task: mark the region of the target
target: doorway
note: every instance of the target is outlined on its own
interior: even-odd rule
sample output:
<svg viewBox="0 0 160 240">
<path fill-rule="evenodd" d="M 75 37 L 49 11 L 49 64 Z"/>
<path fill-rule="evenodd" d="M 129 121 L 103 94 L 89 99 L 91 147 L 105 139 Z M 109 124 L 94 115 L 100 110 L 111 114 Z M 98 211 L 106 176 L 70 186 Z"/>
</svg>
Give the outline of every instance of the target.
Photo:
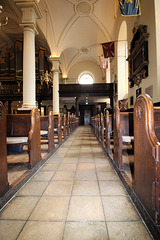
<svg viewBox="0 0 160 240">
<path fill-rule="evenodd" d="M 84 109 L 84 125 L 89 125 L 90 124 L 91 110 L 92 109 Z"/>
<path fill-rule="evenodd" d="M 79 107 L 80 113 L 80 124 L 83 125 L 89 125 L 90 123 L 90 119 L 93 115 L 94 114 L 94 110 L 95 106 L 93 105 L 81 105 L 80 103 Z"/>
</svg>

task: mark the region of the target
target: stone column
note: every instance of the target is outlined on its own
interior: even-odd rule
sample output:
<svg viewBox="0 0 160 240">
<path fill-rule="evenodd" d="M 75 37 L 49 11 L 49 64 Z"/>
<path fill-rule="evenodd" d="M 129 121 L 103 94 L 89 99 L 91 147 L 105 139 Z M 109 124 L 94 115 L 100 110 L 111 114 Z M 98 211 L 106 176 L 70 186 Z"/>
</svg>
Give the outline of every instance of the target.
<svg viewBox="0 0 160 240">
<path fill-rule="evenodd" d="M 58 57 L 50 57 L 50 59 L 52 62 L 53 79 L 53 114 L 59 114 L 59 72 L 60 58 Z"/>
<path fill-rule="evenodd" d="M 36 21 L 37 19 L 42 17 L 42 15 L 40 9 L 36 0 L 26 1 L 28 0 L 15 0 L 16 5 L 22 10 L 22 23 L 19 25 L 23 27 L 24 38 L 23 43 L 23 103 L 22 108 L 26 109 L 31 109 L 35 107 L 36 107 L 36 89 L 35 68 L 35 34 L 38 34 L 36 27 Z"/>
</svg>

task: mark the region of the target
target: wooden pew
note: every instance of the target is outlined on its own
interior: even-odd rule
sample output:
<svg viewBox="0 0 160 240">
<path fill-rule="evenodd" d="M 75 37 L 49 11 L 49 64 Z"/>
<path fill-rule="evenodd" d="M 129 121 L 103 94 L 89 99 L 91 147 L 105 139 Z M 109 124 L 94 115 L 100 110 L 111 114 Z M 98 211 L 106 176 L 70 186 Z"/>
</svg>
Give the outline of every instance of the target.
<svg viewBox="0 0 160 240">
<path fill-rule="evenodd" d="M 44 135 L 45 139 L 47 137 L 48 148 L 48 152 L 52 152 L 53 151 L 55 147 L 54 142 L 54 116 L 52 111 L 50 111 L 48 116 L 42 116 L 40 117 L 41 131 L 43 130 L 46 131 L 46 135 Z M 42 140 L 43 139 L 43 135 L 41 135 Z"/>
<path fill-rule="evenodd" d="M 60 114 L 56 115 L 54 115 L 54 131 L 55 135 L 58 140 L 59 145 L 62 141 L 62 119 Z"/>
<path fill-rule="evenodd" d="M 147 95 L 140 95 L 137 99 L 135 104 L 134 111 L 134 183 L 133 187 L 136 194 L 143 205 L 155 223 L 158 225 L 160 224 L 160 182 L 159 184 L 160 178 L 160 142 L 159 135 L 160 121 L 159 123 L 160 115 L 160 108 L 155 108 L 155 112 L 151 98 Z"/>
<path fill-rule="evenodd" d="M 98 113 L 98 115 L 91 117 L 91 123 L 93 130 L 95 134 L 99 141 L 101 138 L 101 125 L 100 116 Z"/>
<path fill-rule="evenodd" d="M 36 108 L 32 110 L 31 114 L 8 114 L 7 117 L 7 137 L 9 137 L 14 140 L 12 145 L 28 144 L 29 158 L 29 162 L 28 166 L 29 168 L 33 168 L 40 160 L 41 162 L 41 148 L 40 129 L 40 115 L 38 109 L 36 109 Z M 27 141 L 22 143 L 21 141 L 17 142 L 14 142 L 18 139 L 22 138 L 26 137 L 24 138 L 29 140 Z M 10 145 L 12 144 L 10 141 Z"/>
<path fill-rule="evenodd" d="M 110 154 L 111 152 L 111 146 L 110 148 L 111 142 L 111 137 L 113 129 L 112 124 L 113 118 L 112 120 L 113 115 L 109 114 L 109 113 L 108 109 L 106 112 L 105 119 L 105 148 L 107 153 Z"/>
<path fill-rule="evenodd" d="M 31 126 L 30 130 L 28 134 L 29 152 L 29 167 L 30 169 L 34 167 L 37 163 L 41 161 L 41 146 L 40 129 L 40 114 L 38 109 L 34 108 L 31 113 Z"/>
<path fill-rule="evenodd" d="M 123 144 L 132 144 L 134 143 L 133 130 L 133 113 L 129 112 L 121 112 L 120 114 L 120 111 L 118 107 L 116 107 L 114 113 L 114 158 L 113 158 L 116 164 L 120 170 L 124 170 L 123 165 L 122 156 Z"/>
<path fill-rule="evenodd" d="M 100 129 L 101 133 L 100 134 L 101 136 L 100 137 L 102 146 L 104 147 L 104 143 L 105 139 L 104 140 L 105 136 L 105 133 L 104 135 L 105 131 L 105 125 L 104 124 L 105 120 L 103 114 L 104 113 L 101 113 L 100 118 Z"/>
<path fill-rule="evenodd" d="M 62 128 L 63 136 L 63 140 L 65 140 L 67 136 L 67 122 L 66 115 L 65 113 L 62 119 Z"/>
<path fill-rule="evenodd" d="M 0 103 L 0 197 L 4 195 L 4 194 L 9 188 L 8 177 L 8 175 L 7 170 L 8 172 L 7 165 L 7 153 L 6 136 L 6 112 L 4 107 L 1 101 Z"/>
<path fill-rule="evenodd" d="M 69 137 L 70 133 L 70 113 L 68 111 L 67 118 L 67 124 L 66 122 L 67 134 Z"/>
</svg>

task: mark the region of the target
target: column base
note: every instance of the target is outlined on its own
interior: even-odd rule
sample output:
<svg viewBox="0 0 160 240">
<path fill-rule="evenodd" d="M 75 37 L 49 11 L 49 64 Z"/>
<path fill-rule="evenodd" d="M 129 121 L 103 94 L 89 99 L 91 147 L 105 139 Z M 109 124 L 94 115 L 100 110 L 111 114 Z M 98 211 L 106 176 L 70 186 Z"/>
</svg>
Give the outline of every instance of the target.
<svg viewBox="0 0 160 240">
<path fill-rule="evenodd" d="M 29 109 L 27 108 L 31 109 L 36 108 L 36 105 L 28 104 L 23 104 L 21 108 L 22 109 Z"/>
<path fill-rule="evenodd" d="M 26 105 L 28 106 L 23 105 L 22 107 L 17 109 L 17 113 L 20 114 L 30 114 L 32 110 L 33 109 L 37 106 L 30 105 Z"/>
<path fill-rule="evenodd" d="M 58 112 L 53 112 L 54 115 L 58 115 L 60 113 Z"/>
</svg>

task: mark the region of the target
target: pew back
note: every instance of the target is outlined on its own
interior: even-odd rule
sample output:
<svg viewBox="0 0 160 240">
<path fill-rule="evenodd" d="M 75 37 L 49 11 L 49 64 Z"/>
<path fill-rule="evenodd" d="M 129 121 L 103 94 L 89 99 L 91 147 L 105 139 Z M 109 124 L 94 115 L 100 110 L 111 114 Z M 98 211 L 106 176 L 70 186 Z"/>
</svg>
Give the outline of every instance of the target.
<svg viewBox="0 0 160 240">
<path fill-rule="evenodd" d="M 159 163 L 160 157 L 160 143 L 159 143 L 155 133 L 154 120 L 154 111 L 153 104 L 151 98 L 147 95 L 140 95 L 137 99 L 135 104 L 134 111 L 134 144 L 134 189 L 138 197 L 153 220 L 156 224 L 160 224 L 160 211 L 159 207 L 160 201 L 160 186 L 159 182 L 160 178 L 160 167 Z"/>
<path fill-rule="evenodd" d="M 133 113 L 131 112 L 120 112 L 119 108 L 117 107 L 116 106 L 114 113 L 114 160 L 120 170 L 123 170 L 122 154 L 123 146 L 123 141 L 122 136 L 132 136 L 133 138 L 133 125 L 134 127 L 133 120 Z M 130 140 L 129 138 L 129 142 L 130 144 Z"/>
<path fill-rule="evenodd" d="M 0 197 L 7 191 L 9 187 L 8 180 L 8 175 L 7 170 L 8 172 L 7 165 L 7 153 L 6 136 L 6 112 L 3 104 L 0 101 Z"/>
<path fill-rule="evenodd" d="M 40 131 L 40 117 L 39 110 L 35 108 L 31 112 L 31 114 L 8 114 L 7 117 L 7 136 L 10 137 L 28 137 L 28 141 L 29 159 L 29 165 L 28 163 L 29 168 L 33 168 L 41 159 L 41 150 Z"/>
<path fill-rule="evenodd" d="M 29 152 L 29 167 L 30 169 L 34 167 L 37 163 L 41 161 L 41 145 L 40 128 L 40 114 L 38 109 L 36 108 L 34 108 L 31 113 L 31 126 L 30 130 L 28 134 Z"/>
<path fill-rule="evenodd" d="M 10 137 L 28 137 L 28 133 L 30 129 L 31 123 L 31 115 L 29 114 L 8 114 L 7 117 L 7 136 Z"/>
</svg>

